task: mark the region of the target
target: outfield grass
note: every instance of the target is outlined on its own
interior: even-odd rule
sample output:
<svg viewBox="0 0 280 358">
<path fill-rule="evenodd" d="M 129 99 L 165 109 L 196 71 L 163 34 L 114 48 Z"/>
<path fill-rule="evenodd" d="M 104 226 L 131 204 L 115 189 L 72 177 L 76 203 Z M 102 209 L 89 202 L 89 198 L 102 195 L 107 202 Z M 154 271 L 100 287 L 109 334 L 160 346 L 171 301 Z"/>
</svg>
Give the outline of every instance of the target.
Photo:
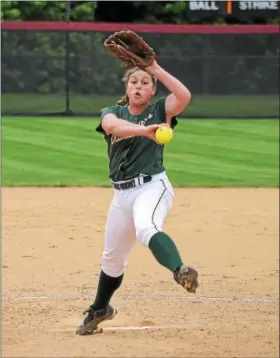
<svg viewBox="0 0 280 358">
<path fill-rule="evenodd" d="M 261 186 L 272 187 L 278 186 L 279 180 L 279 134 L 278 130 L 279 122 L 275 120 L 181 120 L 175 132 L 173 142 L 166 146 L 165 155 L 165 165 L 173 185 L 177 187 Z M 105 141 L 102 136 L 94 131 L 99 119 L 85 118 L 22 118 L 2 117 L 2 186 L 106 186 L 110 185 L 108 177 L 108 164 Z"/>
</svg>

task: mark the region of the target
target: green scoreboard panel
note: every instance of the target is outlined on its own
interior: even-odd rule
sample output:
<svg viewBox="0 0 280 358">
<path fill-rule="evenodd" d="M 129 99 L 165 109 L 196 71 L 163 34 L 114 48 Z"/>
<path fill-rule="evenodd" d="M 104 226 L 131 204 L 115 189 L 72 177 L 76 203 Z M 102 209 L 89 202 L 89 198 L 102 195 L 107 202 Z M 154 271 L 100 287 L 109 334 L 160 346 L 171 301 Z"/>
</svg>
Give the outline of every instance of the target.
<svg viewBox="0 0 280 358">
<path fill-rule="evenodd" d="M 241 1 L 237 0 L 211 1 L 193 1 L 189 0 L 191 1 L 187 1 L 187 15 L 188 19 L 193 20 L 210 20 L 214 19 L 218 17 L 226 17 L 230 16 L 243 21 L 249 20 L 248 21 L 257 19 L 264 20 L 271 18 L 275 18 L 280 16 L 280 1 Z"/>
</svg>

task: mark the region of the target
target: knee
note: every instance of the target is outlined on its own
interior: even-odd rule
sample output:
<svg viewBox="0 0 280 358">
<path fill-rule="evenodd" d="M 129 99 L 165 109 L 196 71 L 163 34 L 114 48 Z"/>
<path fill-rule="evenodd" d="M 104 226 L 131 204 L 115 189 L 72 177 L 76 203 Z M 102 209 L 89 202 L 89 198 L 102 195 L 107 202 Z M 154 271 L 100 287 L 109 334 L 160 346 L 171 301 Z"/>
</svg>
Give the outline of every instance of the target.
<svg viewBox="0 0 280 358">
<path fill-rule="evenodd" d="M 158 231 L 153 225 L 142 228 L 136 229 L 136 234 L 137 238 L 141 243 L 143 245 L 147 247 L 149 246 L 149 242 L 150 240 Z"/>
<path fill-rule="evenodd" d="M 110 276 L 111 277 L 118 277 L 122 275 L 124 273 L 125 267 L 127 264 L 127 259 L 120 256 L 116 256 L 112 253 L 104 251 L 102 257 L 102 269 L 106 275 Z"/>
</svg>

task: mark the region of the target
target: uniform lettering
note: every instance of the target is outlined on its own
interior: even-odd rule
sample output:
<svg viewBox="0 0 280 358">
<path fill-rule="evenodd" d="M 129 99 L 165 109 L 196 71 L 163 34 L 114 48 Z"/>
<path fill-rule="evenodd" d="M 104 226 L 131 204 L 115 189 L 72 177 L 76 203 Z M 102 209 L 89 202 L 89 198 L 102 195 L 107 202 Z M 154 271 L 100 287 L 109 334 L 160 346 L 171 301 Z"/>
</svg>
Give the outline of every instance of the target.
<svg viewBox="0 0 280 358">
<path fill-rule="evenodd" d="M 112 135 L 111 140 L 111 144 L 115 144 L 115 143 L 128 139 L 136 137 L 134 136 L 130 136 L 124 137 Z M 153 118 L 152 117 L 152 115 L 149 115 L 149 117 L 145 119 L 144 120 L 139 122 L 138 125 L 145 126 L 146 124 L 147 119 Z"/>
<path fill-rule="evenodd" d="M 278 2 L 276 1 L 239 1 L 239 9 L 243 11 L 248 10 L 278 10 Z"/>
<path fill-rule="evenodd" d="M 220 10 L 216 3 L 216 1 L 189 1 L 189 9 L 194 11 L 205 10 L 210 11 L 208 10 L 215 11 Z"/>
<path fill-rule="evenodd" d="M 124 137 L 112 135 L 111 139 L 111 143 L 112 145 L 116 143 L 127 139 L 133 138 L 136 136 L 130 136 Z"/>
</svg>

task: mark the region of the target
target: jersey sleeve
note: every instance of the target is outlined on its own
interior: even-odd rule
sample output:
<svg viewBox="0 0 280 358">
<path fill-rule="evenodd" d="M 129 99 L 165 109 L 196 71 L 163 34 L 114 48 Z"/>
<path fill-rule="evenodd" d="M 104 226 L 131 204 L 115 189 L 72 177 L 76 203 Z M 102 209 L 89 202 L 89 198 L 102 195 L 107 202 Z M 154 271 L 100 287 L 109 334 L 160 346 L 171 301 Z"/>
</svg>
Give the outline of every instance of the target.
<svg viewBox="0 0 280 358">
<path fill-rule="evenodd" d="M 102 127 L 102 121 L 105 116 L 106 115 L 111 113 L 117 115 L 115 116 L 119 116 L 119 110 L 117 106 L 111 106 L 103 109 L 101 113 L 101 120 L 99 124 L 96 128 L 96 131 L 100 133 L 105 135 L 106 134 Z"/>
<path fill-rule="evenodd" d="M 165 107 L 166 97 L 161 97 L 158 101 L 159 108 L 161 121 L 162 123 L 166 123 L 166 116 Z M 177 117 L 175 116 L 171 118 L 171 125 L 170 125 L 173 130 L 178 123 L 177 118 Z"/>
</svg>

